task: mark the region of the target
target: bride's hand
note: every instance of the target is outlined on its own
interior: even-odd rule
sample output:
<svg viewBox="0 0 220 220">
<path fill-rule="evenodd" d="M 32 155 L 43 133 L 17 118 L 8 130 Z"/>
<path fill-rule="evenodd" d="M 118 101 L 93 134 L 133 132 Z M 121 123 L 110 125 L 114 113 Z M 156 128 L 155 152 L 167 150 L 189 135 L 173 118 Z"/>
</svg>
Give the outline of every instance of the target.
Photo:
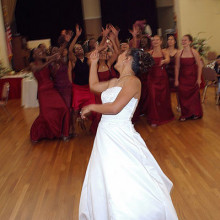
<svg viewBox="0 0 220 220">
<path fill-rule="evenodd" d="M 80 113 L 82 119 L 86 119 L 86 118 L 91 112 L 91 105 L 90 105 L 83 107 Z"/>
<path fill-rule="evenodd" d="M 90 57 L 90 61 L 93 62 L 97 63 L 99 59 L 99 54 L 98 50 L 94 50 L 91 54 Z"/>
</svg>

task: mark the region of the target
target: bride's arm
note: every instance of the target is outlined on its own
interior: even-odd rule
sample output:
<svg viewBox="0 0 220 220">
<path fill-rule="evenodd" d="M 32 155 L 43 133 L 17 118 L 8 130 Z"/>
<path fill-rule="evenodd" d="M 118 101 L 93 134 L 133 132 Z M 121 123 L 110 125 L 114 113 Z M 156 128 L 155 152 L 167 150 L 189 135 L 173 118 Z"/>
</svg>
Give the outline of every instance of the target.
<svg viewBox="0 0 220 220">
<path fill-rule="evenodd" d="M 99 55 L 98 50 L 95 50 L 95 51 L 91 53 L 90 58 L 90 67 L 89 82 L 90 90 L 96 93 L 96 92 L 100 93 L 107 89 L 110 81 L 99 82 L 98 73 L 97 74 L 98 67 L 97 63 L 99 59 Z"/>
<path fill-rule="evenodd" d="M 95 104 L 89 105 L 83 108 L 81 113 L 81 117 L 84 119 L 88 113 L 89 114 L 92 111 L 104 114 L 117 114 L 127 105 L 130 100 L 134 97 L 139 99 L 140 95 L 141 87 L 141 83 L 139 79 L 133 76 L 131 76 L 130 79 L 129 79 L 125 82 L 121 91 L 114 102 L 110 103 L 100 104 Z"/>
</svg>

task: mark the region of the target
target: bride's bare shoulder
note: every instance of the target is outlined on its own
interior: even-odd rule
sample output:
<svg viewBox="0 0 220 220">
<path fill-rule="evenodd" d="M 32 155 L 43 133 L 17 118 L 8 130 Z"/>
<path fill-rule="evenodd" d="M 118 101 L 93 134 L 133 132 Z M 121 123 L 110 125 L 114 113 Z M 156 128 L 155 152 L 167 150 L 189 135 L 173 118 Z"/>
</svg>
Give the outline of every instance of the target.
<svg viewBox="0 0 220 220">
<path fill-rule="evenodd" d="M 108 88 L 114 87 L 117 83 L 118 79 L 119 78 L 114 78 L 110 80 L 109 79 L 109 83 Z"/>
<path fill-rule="evenodd" d="M 141 83 L 140 79 L 136 76 L 133 76 L 129 77 L 129 78 L 127 82 L 130 84 L 134 84 L 133 85 L 137 86 L 141 85 Z"/>
</svg>

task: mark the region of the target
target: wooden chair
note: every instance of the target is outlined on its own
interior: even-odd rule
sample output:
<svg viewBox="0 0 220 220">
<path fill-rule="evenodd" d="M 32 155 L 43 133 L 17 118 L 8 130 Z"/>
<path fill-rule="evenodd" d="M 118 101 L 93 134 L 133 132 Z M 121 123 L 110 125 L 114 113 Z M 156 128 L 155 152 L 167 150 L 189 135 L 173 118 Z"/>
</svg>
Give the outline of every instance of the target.
<svg viewBox="0 0 220 220">
<path fill-rule="evenodd" d="M 219 95 L 216 90 L 218 81 L 217 77 L 217 73 L 212 69 L 207 67 L 203 67 L 202 72 L 203 78 L 204 76 L 205 83 L 205 87 L 203 91 L 202 103 L 204 103 L 205 97 L 206 99 L 206 94 L 208 87 L 213 86 L 215 87 L 215 92 L 216 104 L 218 104 L 219 100 Z"/>
<path fill-rule="evenodd" d="M 8 101 L 9 92 L 10 88 L 10 86 L 9 82 L 5 82 L 2 88 L 2 94 L 0 102 L 0 107 L 2 107 L 4 111 L 7 115 L 8 118 L 12 118 L 12 117 L 8 110 L 6 106 Z"/>
</svg>

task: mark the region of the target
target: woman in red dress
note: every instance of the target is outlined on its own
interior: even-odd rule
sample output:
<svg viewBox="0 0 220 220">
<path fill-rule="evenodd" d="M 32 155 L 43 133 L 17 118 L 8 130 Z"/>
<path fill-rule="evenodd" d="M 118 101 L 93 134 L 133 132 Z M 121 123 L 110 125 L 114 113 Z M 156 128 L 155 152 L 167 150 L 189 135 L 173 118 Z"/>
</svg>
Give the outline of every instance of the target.
<svg viewBox="0 0 220 220">
<path fill-rule="evenodd" d="M 70 114 L 70 129 L 69 136 L 72 137 L 74 136 L 74 129 L 72 121 L 72 84 L 69 79 L 68 76 L 68 62 L 67 49 L 65 48 L 61 54 L 61 58 L 60 59 L 53 62 L 49 65 L 50 71 L 51 71 L 54 83 L 54 87 L 59 93 L 63 99 L 69 110 Z M 53 47 L 51 51 L 51 56 L 59 51 L 59 48 L 55 47 Z"/>
<path fill-rule="evenodd" d="M 167 47 L 166 49 L 169 54 L 170 58 L 170 64 L 169 62 L 166 66 L 166 71 L 168 75 L 170 90 L 171 92 L 175 92 L 176 93 L 177 103 L 177 111 L 180 111 L 179 101 L 177 91 L 177 87 L 174 85 L 175 81 L 175 61 L 178 50 L 177 47 L 177 43 L 176 39 L 174 35 L 170 35 L 167 40 Z"/>
<path fill-rule="evenodd" d="M 200 97 L 200 90 L 202 67 L 200 60 L 200 57 L 198 52 L 190 46 L 193 40 L 191 35 L 184 35 L 182 41 L 183 49 L 178 52 L 177 55 L 175 73 L 175 86 L 178 86 L 178 95 L 180 103 L 181 110 L 181 114 L 180 121 L 184 121 L 187 119 L 196 119 L 201 118 L 203 114 L 202 109 Z"/>
<path fill-rule="evenodd" d="M 72 108 L 71 104 L 72 100 L 72 84 L 69 79 L 68 76 L 68 65 L 66 60 L 64 59 L 66 58 L 62 53 L 61 59 L 58 60 L 51 65 L 51 71 L 53 74 L 54 85 L 56 90 L 57 90 L 65 102 L 71 113 L 71 108 Z M 58 48 L 53 48 L 52 51 L 52 56 L 54 53 L 54 51 L 58 50 Z"/>
<path fill-rule="evenodd" d="M 70 137 L 74 137 L 74 125 L 72 121 L 72 84 L 69 78 L 68 69 L 68 65 L 69 59 L 68 52 L 67 48 L 66 48 L 70 41 L 72 36 L 72 32 L 70 31 L 66 31 L 58 38 L 58 43 L 60 47 L 53 47 L 51 50 L 51 55 L 52 55 L 58 52 L 61 54 L 61 58 L 55 62 L 52 62 L 49 67 L 52 73 L 54 84 L 55 89 L 57 90 L 63 99 L 68 108 L 69 108 L 71 120 L 70 118 L 70 130 L 69 135 Z"/>
<path fill-rule="evenodd" d="M 30 133 L 31 139 L 34 143 L 38 141 L 45 138 L 50 139 L 63 137 L 62 138 L 67 141 L 69 135 L 70 113 L 68 108 L 60 95 L 56 90 L 52 81 L 50 78 L 50 71 L 48 67 L 49 63 L 54 61 L 60 55 L 56 54 L 46 59 L 49 61 L 43 64 L 43 58 L 42 53 L 39 49 L 35 49 L 33 55 L 34 61 L 31 65 L 32 70 L 34 75 L 38 82 L 38 96 L 40 112 L 39 116 L 37 118 L 32 125 Z"/>
<path fill-rule="evenodd" d="M 148 75 L 147 84 L 148 97 L 147 98 L 147 119 L 149 123 L 150 123 L 152 127 L 166 123 L 174 119 L 174 117 L 171 106 L 171 102 L 169 85 L 168 78 L 165 68 L 165 65 L 169 63 L 170 61 L 169 55 L 165 49 L 161 49 L 162 39 L 157 35 L 153 37 L 152 44 L 153 48 L 154 49 L 150 51 L 155 63 L 149 71 Z"/>
<path fill-rule="evenodd" d="M 173 36 L 175 35 L 170 35 L 167 40 L 167 47 L 166 49 L 169 54 L 170 58 L 170 62 L 166 65 L 166 71 L 168 75 L 170 90 L 171 88 L 171 92 L 176 92 L 177 90 L 177 89 L 174 84 L 175 80 L 175 61 L 176 55 L 178 51 L 175 37 Z"/>
</svg>

